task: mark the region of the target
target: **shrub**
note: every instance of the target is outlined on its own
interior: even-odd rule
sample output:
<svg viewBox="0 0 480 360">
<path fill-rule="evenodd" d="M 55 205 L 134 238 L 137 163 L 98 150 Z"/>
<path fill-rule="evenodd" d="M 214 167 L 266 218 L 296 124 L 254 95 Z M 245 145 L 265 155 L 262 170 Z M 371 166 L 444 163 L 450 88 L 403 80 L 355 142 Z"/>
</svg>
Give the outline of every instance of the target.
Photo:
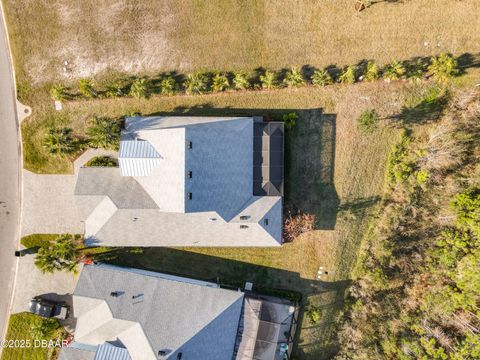
<svg viewBox="0 0 480 360">
<path fill-rule="evenodd" d="M 320 307 L 313 306 L 309 306 L 306 310 L 306 314 L 309 320 L 312 324 L 317 324 L 320 320 L 322 316 L 322 311 Z"/>
<path fill-rule="evenodd" d="M 368 61 L 364 77 L 365 82 L 366 81 L 373 81 L 378 79 L 379 77 L 379 69 L 376 63 L 372 61 Z"/>
<path fill-rule="evenodd" d="M 430 174 L 428 170 L 424 169 L 420 170 L 416 173 L 416 179 L 419 185 L 424 184 L 429 180 Z"/>
<path fill-rule="evenodd" d="M 235 73 L 233 80 L 234 88 L 238 90 L 245 90 L 249 88 L 250 88 L 250 83 L 246 74 L 242 72 L 238 72 L 240 73 Z"/>
<path fill-rule="evenodd" d="M 383 74 L 384 78 L 388 80 L 397 80 L 402 78 L 406 72 L 404 66 L 400 63 L 396 61 L 395 61 L 385 67 Z"/>
<path fill-rule="evenodd" d="M 363 111 L 357 121 L 357 127 L 364 133 L 372 133 L 378 128 L 379 116 L 376 110 L 373 109 L 369 110 Z"/>
<path fill-rule="evenodd" d="M 434 77 L 434 78 L 441 82 L 445 82 L 459 73 L 458 64 L 456 59 L 452 55 L 448 54 L 441 54 L 437 57 L 432 58 L 432 63 L 428 66 L 428 70 Z"/>
<path fill-rule="evenodd" d="M 285 242 L 292 242 L 296 238 L 302 234 L 314 230 L 314 225 L 316 220 L 315 215 L 311 214 L 299 213 L 295 215 L 289 214 L 286 218 L 284 222 L 283 233 L 283 238 Z"/>
<path fill-rule="evenodd" d="M 44 147 L 52 154 L 63 155 L 71 153 L 76 150 L 76 143 L 72 135 L 73 130 L 70 128 L 51 128 L 48 132 L 44 140 Z"/>
<path fill-rule="evenodd" d="M 406 74 L 408 79 L 412 82 L 419 82 L 425 75 L 425 63 L 420 59 L 418 59 L 418 60 L 408 65 Z"/>
<path fill-rule="evenodd" d="M 291 68 L 291 70 L 287 72 L 287 73 L 284 80 L 282 81 L 289 87 L 300 87 L 305 85 L 305 81 L 302 74 L 299 70 L 295 68 Z"/>
<path fill-rule="evenodd" d="M 66 87 L 60 84 L 55 84 L 50 90 L 50 94 L 52 99 L 58 101 L 67 100 L 69 97 Z"/>
<path fill-rule="evenodd" d="M 318 69 L 316 70 L 315 70 L 312 76 L 312 84 L 318 86 L 324 86 L 329 85 L 333 83 L 333 80 L 329 73 L 325 70 Z"/>
<path fill-rule="evenodd" d="M 267 70 L 266 72 L 265 70 L 265 74 L 260 76 L 260 80 L 262 88 L 267 89 L 273 89 L 277 87 L 277 85 L 278 87 L 276 74 L 272 71 Z"/>
<path fill-rule="evenodd" d="M 93 158 L 86 163 L 85 166 L 90 167 L 117 167 L 117 160 L 109 156 L 99 156 Z"/>
<path fill-rule="evenodd" d="M 88 136 L 88 141 L 90 146 L 96 148 L 101 148 L 113 150 L 118 150 L 120 141 L 121 123 L 119 120 L 113 120 L 109 118 L 103 117 L 98 118 L 93 118 L 90 122 L 86 132 Z"/>
<path fill-rule="evenodd" d="M 193 94 L 200 94 L 204 93 L 207 89 L 208 80 L 206 76 L 203 74 L 198 72 L 196 73 L 191 73 L 187 75 L 186 79 L 184 84 L 186 93 L 190 95 Z"/>
<path fill-rule="evenodd" d="M 169 96 L 174 95 L 176 88 L 176 83 L 175 79 L 171 76 L 167 76 L 162 79 L 160 85 L 160 94 Z"/>
<path fill-rule="evenodd" d="M 298 114 L 296 113 L 287 113 L 289 114 L 284 114 L 282 118 L 283 118 L 283 121 L 286 127 L 290 129 L 296 125 L 296 121 L 298 118 Z"/>
<path fill-rule="evenodd" d="M 116 81 L 111 83 L 106 86 L 105 96 L 111 98 L 124 96 L 123 87 L 121 82 L 120 81 Z"/>
<path fill-rule="evenodd" d="M 457 217 L 457 226 L 461 228 L 466 228 L 471 230 L 478 236 L 480 236 L 480 189 L 469 189 L 464 192 L 457 195 L 451 203 L 451 207 L 455 210 Z"/>
<path fill-rule="evenodd" d="M 351 84 L 355 83 L 356 79 L 356 67 L 353 65 L 349 65 L 344 69 L 340 75 L 339 80 L 342 83 L 347 84 Z"/>
<path fill-rule="evenodd" d="M 73 236 L 69 234 L 59 235 L 59 237 L 47 247 L 41 247 L 35 256 L 34 263 L 42 273 L 52 273 L 55 271 L 65 270 L 75 272 L 77 264 L 79 260 L 77 256 L 76 247 L 74 241 L 75 240 Z"/>
<path fill-rule="evenodd" d="M 130 91 L 130 95 L 134 97 L 139 99 L 142 98 L 146 99 L 147 98 L 151 95 L 151 82 L 147 79 L 145 78 L 135 79 L 131 86 Z"/>
<path fill-rule="evenodd" d="M 413 166 L 411 162 L 408 158 L 408 153 L 407 148 L 410 142 L 410 138 L 406 132 L 402 133 L 401 141 L 397 145 L 393 146 L 389 154 L 387 161 L 387 168 L 386 172 L 389 184 L 392 185 L 396 184 L 396 183 L 405 181 L 412 174 L 413 170 Z"/>
<path fill-rule="evenodd" d="M 213 78 L 212 83 L 212 91 L 215 92 L 220 92 L 224 91 L 228 89 L 230 85 L 229 81 L 226 75 L 224 74 L 217 73 Z"/>
<path fill-rule="evenodd" d="M 97 92 L 94 90 L 92 82 L 88 79 L 80 79 L 79 82 L 79 90 L 82 95 L 87 98 L 97 97 Z"/>
</svg>

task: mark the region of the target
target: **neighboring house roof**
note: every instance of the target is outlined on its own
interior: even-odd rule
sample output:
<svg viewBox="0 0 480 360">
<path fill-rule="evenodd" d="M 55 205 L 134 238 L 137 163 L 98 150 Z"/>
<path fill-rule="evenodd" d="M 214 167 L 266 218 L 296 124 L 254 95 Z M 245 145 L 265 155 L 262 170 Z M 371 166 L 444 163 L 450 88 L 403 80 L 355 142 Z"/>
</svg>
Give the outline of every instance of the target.
<svg viewBox="0 0 480 360">
<path fill-rule="evenodd" d="M 88 265 L 83 268 L 73 296 L 74 315 L 77 319 L 75 341 L 87 345 L 100 345 L 111 340 L 124 345 L 133 360 L 144 359 L 176 359 L 179 352 L 186 359 L 231 360 L 233 354 L 236 336 L 243 303 L 243 293 L 219 288 L 216 284 L 139 270 L 122 268 L 105 265 Z"/>
<path fill-rule="evenodd" d="M 259 155 L 268 159 L 258 164 L 260 171 L 255 179 L 254 172 L 254 123 L 253 118 L 185 117 L 132 117 L 126 119 L 126 129 L 122 134 L 119 157 L 120 170 L 112 168 L 80 168 L 75 194 L 84 196 L 103 195 L 107 197 L 98 205 L 85 222 L 86 244 L 91 245 L 130 246 L 279 246 L 282 242 L 283 145 L 283 124 L 272 123 L 257 129 L 258 144 L 267 150 Z M 254 179 L 260 181 L 259 189 L 261 196 L 255 195 Z M 121 174 L 137 174 L 138 176 L 121 176 Z"/>
</svg>

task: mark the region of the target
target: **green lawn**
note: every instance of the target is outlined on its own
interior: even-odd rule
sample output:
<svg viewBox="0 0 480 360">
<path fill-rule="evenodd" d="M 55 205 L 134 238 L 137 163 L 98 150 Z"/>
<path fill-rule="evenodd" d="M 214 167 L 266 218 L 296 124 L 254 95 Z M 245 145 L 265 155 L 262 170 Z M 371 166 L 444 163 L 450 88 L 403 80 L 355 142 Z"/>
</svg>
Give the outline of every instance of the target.
<svg viewBox="0 0 480 360">
<path fill-rule="evenodd" d="M 13 347 L 4 347 L 1 358 L 3 360 L 47 360 L 54 359 L 58 353 L 58 348 L 52 347 L 41 347 L 38 340 L 56 340 L 65 338 L 65 333 L 62 327 L 52 331 L 47 337 L 35 337 L 32 333 L 32 327 L 42 322 L 48 321 L 36 315 L 28 313 L 18 313 L 10 316 L 6 339 L 7 344 L 11 344 Z M 17 345 L 15 348 L 15 339 Z"/>
</svg>

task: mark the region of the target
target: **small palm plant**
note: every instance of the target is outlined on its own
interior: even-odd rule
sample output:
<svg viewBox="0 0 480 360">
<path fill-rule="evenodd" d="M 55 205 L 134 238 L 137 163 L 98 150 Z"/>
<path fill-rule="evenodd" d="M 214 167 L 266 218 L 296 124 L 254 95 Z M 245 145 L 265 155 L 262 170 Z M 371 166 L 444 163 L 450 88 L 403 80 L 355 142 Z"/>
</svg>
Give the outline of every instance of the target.
<svg viewBox="0 0 480 360">
<path fill-rule="evenodd" d="M 405 75 L 406 71 L 404 66 L 399 62 L 395 61 L 390 64 L 386 66 L 383 72 L 383 75 L 385 79 L 389 81 L 392 80 L 397 80 L 401 79 Z"/>
<path fill-rule="evenodd" d="M 368 61 L 364 77 L 365 82 L 366 81 L 373 81 L 378 79 L 379 77 L 379 69 L 376 63 L 372 61 Z"/>
<path fill-rule="evenodd" d="M 297 113 L 286 113 L 288 114 L 284 114 L 282 118 L 284 123 L 287 128 L 288 129 L 289 129 L 293 128 L 296 124 L 296 122 L 298 119 L 299 118 Z"/>
<path fill-rule="evenodd" d="M 35 255 L 34 264 L 44 273 L 52 273 L 56 271 L 66 270 L 70 272 L 75 272 L 79 259 L 74 241 L 74 237 L 68 233 L 61 235 L 47 247 L 41 247 Z"/>
<path fill-rule="evenodd" d="M 73 132 L 71 128 L 51 128 L 48 132 L 44 140 L 44 146 L 51 154 L 62 155 L 69 154 L 76 150 L 76 145 L 72 133 Z"/>
<path fill-rule="evenodd" d="M 238 90 L 245 90 L 249 88 L 250 88 L 250 83 L 246 74 L 247 73 L 241 72 L 237 73 L 235 73 L 233 80 L 233 84 L 235 89 Z"/>
<path fill-rule="evenodd" d="M 121 82 L 120 81 L 116 81 L 116 82 L 111 83 L 106 86 L 105 96 L 111 98 L 124 96 L 123 87 Z"/>
<path fill-rule="evenodd" d="M 92 82 L 88 79 L 80 79 L 79 82 L 79 90 L 82 95 L 87 98 L 97 97 L 97 93 L 94 89 Z"/>
<path fill-rule="evenodd" d="M 312 76 L 312 84 L 316 86 L 324 86 L 328 85 L 333 84 L 333 80 L 329 73 L 325 70 L 318 69 L 316 70 L 315 70 Z"/>
<path fill-rule="evenodd" d="M 226 90 L 229 88 L 230 84 L 227 76 L 224 74 L 217 73 L 213 78 L 212 83 L 212 92 L 221 92 Z"/>
<path fill-rule="evenodd" d="M 175 79 L 171 76 L 166 76 L 168 77 L 163 78 L 160 84 L 160 93 L 163 95 L 167 95 L 169 96 L 174 95 L 176 88 L 176 83 Z"/>
<path fill-rule="evenodd" d="M 457 60 L 453 56 L 449 54 L 441 54 L 437 57 L 432 58 L 432 62 L 428 67 L 428 71 L 440 82 L 446 82 L 450 79 L 455 76 L 459 74 L 458 64 Z"/>
<path fill-rule="evenodd" d="M 67 100 L 69 97 L 66 87 L 60 84 L 55 84 L 50 90 L 50 94 L 52 99 L 56 101 L 60 101 Z"/>
<path fill-rule="evenodd" d="M 186 93 L 190 95 L 195 94 L 200 94 L 204 93 L 207 89 L 208 80 L 206 76 L 203 74 L 198 72 L 196 73 L 191 73 L 187 75 L 186 79 L 184 84 Z"/>
<path fill-rule="evenodd" d="M 302 74 L 299 70 L 295 68 L 291 68 L 291 70 L 287 72 L 287 73 L 284 80 L 282 81 L 289 87 L 297 87 L 297 88 L 305 85 L 305 79 L 304 79 Z"/>
<path fill-rule="evenodd" d="M 130 95 L 138 99 L 143 98 L 145 99 L 149 97 L 151 93 L 151 84 L 149 80 L 145 78 L 139 78 L 141 79 L 136 79 L 132 84 L 130 90 Z"/>
<path fill-rule="evenodd" d="M 272 71 L 267 70 L 264 74 L 259 77 L 260 79 L 261 84 L 262 88 L 267 89 L 273 89 L 277 87 L 277 83 L 276 74 Z"/>
<path fill-rule="evenodd" d="M 418 60 L 408 65 L 406 75 L 410 82 L 420 82 L 425 75 L 425 63 L 420 59 L 418 59 Z"/>
<path fill-rule="evenodd" d="M 96 148 L 100 148 L 114 150 L 118 150 L 120 141 L 121 123 L 120 121 L 104 117 L 99 117 L 91 120 L 89 126 L 86 131 L 88 137 L 88 141 L 90 146 Z"/>
<path fill-rule="evenodd" d="M 339 80 L 342 83 L 347 84 L 351 84 L 355 83 L 356 79 L 356 67 L 353 65 L 349 65 L 344 69 L 340 75 Z"/>
</svg>

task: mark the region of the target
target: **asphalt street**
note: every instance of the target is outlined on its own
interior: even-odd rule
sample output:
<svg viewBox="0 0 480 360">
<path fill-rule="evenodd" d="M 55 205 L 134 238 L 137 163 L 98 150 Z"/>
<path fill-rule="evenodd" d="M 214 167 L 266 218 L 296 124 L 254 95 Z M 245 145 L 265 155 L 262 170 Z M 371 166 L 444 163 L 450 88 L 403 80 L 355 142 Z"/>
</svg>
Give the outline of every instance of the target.
<svg viewBox="0 0 480 360">
<path fill-rule="evenodd" d="M 20 199 L 20 150 L 16 109 L 16 100 L 13 76 L 8 46 L 2 13 L 0 11 L 0 330 L 3 340 L 13 290 L 16 261 L 14 254 L 18 241 L 21 200 Z"/>
</svg>

